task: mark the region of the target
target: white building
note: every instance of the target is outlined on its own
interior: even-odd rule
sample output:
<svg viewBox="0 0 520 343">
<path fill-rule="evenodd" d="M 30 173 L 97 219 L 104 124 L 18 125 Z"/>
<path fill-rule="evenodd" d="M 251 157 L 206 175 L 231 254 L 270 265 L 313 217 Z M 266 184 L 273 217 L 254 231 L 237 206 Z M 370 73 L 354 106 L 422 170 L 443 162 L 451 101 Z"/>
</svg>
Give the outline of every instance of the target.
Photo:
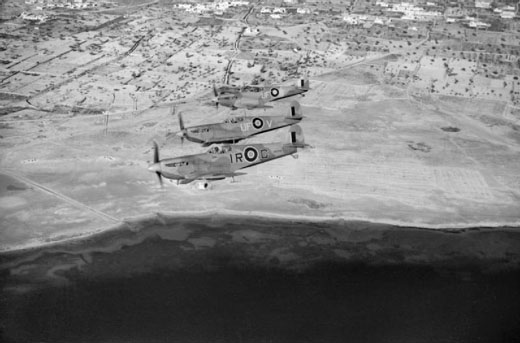
<svg viewBox="0 0 520 343">
<path fill-rule="evenodd" d="M 297 13 L 300 14 L 310 14 L 310 9 L 308 8 L 297 8 Z"/>
<path fill-rule="evenodd" d="M 229 2 L 229 6 L 231 7 L 244 6 L 248 6 L 249 4 L 249 2 L 248 1 L 236 0 L 234 1 Z"/>
<path fill-rule="evenodd" d="M 503 19 L 513 19 L 515 16 L 515 12 L 511 11 L 503 11 L 500 13 L 500 17 Z"/>
<path fill-rule="evenodd" d="M 379 25 L 387 25 L 390 23 L 390 19 L 388 19 L 384 17 L 375 16 L 371 15 L 357 14 L 345 14 L 343 18 L 343 19 L 347 24 L 354 25 L 358 25 L 362 24 L 364 25 L 368 24 L 371 26 L 372 24 Z"/>
<path fill-rule="evenodd" d="M 479 8 L 488 9 L 491 7 L 492 0 L 475 0 L 475 7 Z"/>
<path fill-rule="evenodd" d="M 468 25 L 469 27 L 474 28 L 487 28 L 491 26 L 491 25 L 486 23 L 474 20 L 473 20 L 468 23 Z"/>
<path fill-rule="evenodd" d="M 45 22 L 48 18 L 48 16 L 43 14 L 38 14 L 40 15 L 23 12 L 22 12 L 20 16 L 22 19 L 32 21 L 39 21 L 40 23 Z"/>
<path fill-rule="evenodd" d="M 412 4 L 405 2 L 400 2 L 402 3 L 397 3 L 393 4 L 391 8 L 388 9 L 388 11 L 397 12 L 403 12 L 412 10 L 412 9 L 416 7 Z"/>
<path fill-rule="evenodd" d="M 357 25 L 359 24 L 359 20 L 357 15 L 354 15 L 348 14 L 344 16 L 343 19 L 347 24 L 352 25 Z"/>
<path fill-rule="evenodd" d="M 284 13 L 286 13 L 286 9 L 283 7 L 274 7 L 272 11 L 272 13 L 286 14 Z"/>
<path fill-rule="evenodd" d="M 396 12 L 403 12 L 401 19 L 406 20 L 429 21 L 441 17 L 441 13 L 436 11 L 427 11 L 424 9 L 407 2 L 402 2 L 397 4 L 393 4 L 389 11 Z"/>
<path fill-rule="evenodd" d="M 383 25 L 384 25 L 384 22 L 382 18 L 378 17 L 376 17 L 373 22 L 374 24 Z"/>
</svg>

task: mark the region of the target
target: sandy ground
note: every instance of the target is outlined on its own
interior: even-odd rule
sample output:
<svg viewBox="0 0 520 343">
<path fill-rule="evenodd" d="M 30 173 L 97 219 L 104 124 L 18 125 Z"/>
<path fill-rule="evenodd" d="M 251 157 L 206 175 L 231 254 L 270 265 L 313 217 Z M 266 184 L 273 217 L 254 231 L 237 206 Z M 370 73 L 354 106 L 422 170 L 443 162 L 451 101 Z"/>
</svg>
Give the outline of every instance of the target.
<svg viewBox="0 0 520 343">
<path fill-rule="evenodd" d="M 519 135 L 508 126 L 490 125 L 480 120 L 477 109 L 499 105 L 494 103 L 473 101 L 471 106 L 464 102 L 408 98 L 406 91 L 379 84 L 376 78 L 367 77 L 369 67 L 360 65 L 351 69 L 311 80 L 312 91 L 300 99 L 305 117 L 301 125 L 307 141 L 313 147 L 300 151 L 298 160 L 288 157 L 252 168 L 234 184 L 227 180 L 212 183 L 208 190 L 199 190 L 196 183 L 180 186 L 167 182 L 161 190 L 154 175 L 145 170 L 152 157 L 151 141 L 160 141 L 162 157 L 177 156 L 206 150 L 188 142 L 183 145 L 170 134 L 178 130 L 177 118 L 167 108 L 111 116 L 106 136 L 104 115 L 63 116 L 63 118 L 30 120 L 39 114 L 29 111 L 4 118 L 1 161 L 2 183 L 0 202 L 2 209 L 2 250 L 58 240 L 112 227 L 128 219 L 160 212 L 212 212 L 233 211 L 246 214 L 259 213 L 285 216 L 356 219 L 428 227 L 446 227 L 518 225 L 520 218 Z M 187 125 L 217 121 L 231 114 L 229 110 L 191 104 L 177 106 L 176 112 L 183 111 Z M 255 142 L 283 141 L 287 139 L 284 129 L 250 139 Z M 273 109 L 251 111 L 245 115 L 287 113 L 289 102 L 279 102 Z M 459 128 L 458 132 L 445 131 L 448 127 Z M 495 118 L 501 116 L 488 111 L 487 116 Z M 235 111 L 233 115 L 244 115 L 245 111 Z"/>
</svg>

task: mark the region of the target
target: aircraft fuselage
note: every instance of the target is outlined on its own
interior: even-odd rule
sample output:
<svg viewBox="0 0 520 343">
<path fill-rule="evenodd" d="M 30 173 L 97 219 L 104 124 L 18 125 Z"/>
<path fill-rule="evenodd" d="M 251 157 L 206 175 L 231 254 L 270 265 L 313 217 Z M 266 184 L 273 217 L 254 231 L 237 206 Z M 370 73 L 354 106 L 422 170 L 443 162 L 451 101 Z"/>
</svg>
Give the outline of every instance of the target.
<svg viewBox="0 0 520 343">
<path fill-rule="evenodd" d="M 226 122 L 220 123 L 201 125 L 190 127 L 186 129 L 185 137 L 191 141 L 208 145 L 214 143 L 223 143 L 236 142 L 260 133 L 266 132 L 295 124 L 301 121 L 301 117 L 296 118 L 277 116 L 256 116 L 254 117 L 236 117 L 228 119 Z"/>
<path fill-rule="evenodd" d="M 159 171 L 166 178 L 191 181 L 199 178 L 216 179 L 231 176 L 238 170 L 246 168 L 296 153 L 298 148 L 292 144 L 274 143 L 268 144 L 226 145 L 219 147 L 213 147 L 204 153 L 184 156 L 175 158 L 170 158 L 162 160 L 154 165 L 155 171 Z"/>
</svg>

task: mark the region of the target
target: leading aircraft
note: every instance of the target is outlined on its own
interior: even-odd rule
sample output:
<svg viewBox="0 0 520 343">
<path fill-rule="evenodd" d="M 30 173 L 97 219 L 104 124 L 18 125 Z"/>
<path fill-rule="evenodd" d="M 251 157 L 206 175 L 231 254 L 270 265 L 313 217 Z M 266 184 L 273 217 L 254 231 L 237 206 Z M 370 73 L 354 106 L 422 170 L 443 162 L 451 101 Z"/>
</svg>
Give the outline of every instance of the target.
<svg viewBox="0 0 520 343">
<path fill-rule="evenodd" d="M 154 141 L 154 152 L 153 163 L 149 165 L 148 170 L 155 173 L 158 177 L 161 187 L 163 177 L 170 179 L 176 180 L 178 184 L 187 184 L 197 180 L 204 180 L 208 181 L 217 180 L 221 180 L 229 177 L 233 178 L 243 174 L 236 171 L 286 156 L 291 155 L 297 159 L 298 148 L 303 148 L 307 146 L 304 142 L 303 133 L 301 129 L 298 125 L 290 126 L 289 132 L 290 140 L 286 143 L 280 143 L 232 145 L 213 146 L 207 151 L 203 153 L 164 159 L 160 160 L 158 144 Z"/>
<path fill-rule="evenodd" d="M 185 128 L 181 112 L 178 115 L 180 130 L 177 134 L 182 140 L 185 138 L 190 141 L 200 143 L 204 146 L 208 146 L 214 143 L 234 143 L 258 134 L 284 127 L 293 125 L 301 121 L 302 115 L 301 108 L 298 102 L 292 101 L 290 109 L 290 114 L 287 116 L 280 115 L 274 116 L 256 116 L 246 117 L 234 116 L 227 119 L 223 122 L 186 127 Z"/>
<path fill-rule="evenodd" d="M 281 86 L 247 86 L 243 88 L 238 88 L 228 87 L 220 90 L 215 87 L 213 89 L 215 97 L 213 101 L 217 107 L 220 105 L 228 107 L 234 110 L 240 108 L 252 109 L 259 108 L 268 108 L 272 106 L 265 105 L 270 102 L 305 93 L 309 90 L 309 82 L 306 78 L 299 81 L 299 85 Z"/>
</svg>

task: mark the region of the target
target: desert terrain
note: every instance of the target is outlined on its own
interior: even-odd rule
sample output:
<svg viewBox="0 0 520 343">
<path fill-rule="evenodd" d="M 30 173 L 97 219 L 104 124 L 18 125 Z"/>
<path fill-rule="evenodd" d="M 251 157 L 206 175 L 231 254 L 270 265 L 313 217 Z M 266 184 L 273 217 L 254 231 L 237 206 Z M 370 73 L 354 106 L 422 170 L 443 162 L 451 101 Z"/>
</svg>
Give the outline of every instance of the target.
<svg viewBox="0 0 520 343">
<path fill-rule="evenodd" d="M 426 228 L 447 228 L 519 226 L 520 218 L 520 112 L 515 95 L 518 85 L 515 68 L 483 67 L 481 62 L 447 54 L 453 42 L 439 43 L 432 35 L 442 28 L 418 29 L 400 39 L 399 27 L 386 33 L 372 29 L 362 29 L 305 20 L 301 14 L 279 25 L 259 14 L 260 6 L 237 6 L 222 17 L 191 14 L 161 2 L 137 5 L 120 3 L 118 7 L 72 12 L 57 11 L 52 19 L 36 25 L 15 17 L 2 21 L 0 151 L 0 250 L 4 251 L 57 242 L 102 231 L 160 213 L 171 215 L 231 214 L 316 220 L 356 220 Z M 167 181 L 162 189 L 153 174 L 146 169 L 153 156 L 152 140 L 159 142 L 161 157 L 173 157 L 207 150 L 191 142 L 181 142 L 174 134 L 179 130 L 177 114 L 182 111 L 186 125 L 217 122 L 231 116 L 249 116 L 287 113 L 291 99 L 299 100 L 305 117 L 300 125 L 310 147 L 301 150 L 296 159 L 288 157 L 245 170 L 248 174 L 232 180 L 213 181 L 207 189 L 200 189 L 197 182 L 183 186 Z M 311 90 L 303 96 L 273 103 L 273 108 L 247 111 L 216 107 L 210 102 L 213 84 L 296 83 L 299 78 L 309 78 Z M 289 140 L 285 129 L 250 138 L 250 142 L 281 142 Z M 518 43 L 518 34 L 502 33 L 510 47 Z M 495 71 L 505 78 L 490 80 L 486 74 Z M 15 12 L 19 4 L 11 1 L 5 8 Z M 247 27 L 255 27 L 255 34 L 246 34 Z M 341 30 L 355 38 L 344 39 Z M 479 45 L 487 36 L 478 36 Z"/>
</svg>

